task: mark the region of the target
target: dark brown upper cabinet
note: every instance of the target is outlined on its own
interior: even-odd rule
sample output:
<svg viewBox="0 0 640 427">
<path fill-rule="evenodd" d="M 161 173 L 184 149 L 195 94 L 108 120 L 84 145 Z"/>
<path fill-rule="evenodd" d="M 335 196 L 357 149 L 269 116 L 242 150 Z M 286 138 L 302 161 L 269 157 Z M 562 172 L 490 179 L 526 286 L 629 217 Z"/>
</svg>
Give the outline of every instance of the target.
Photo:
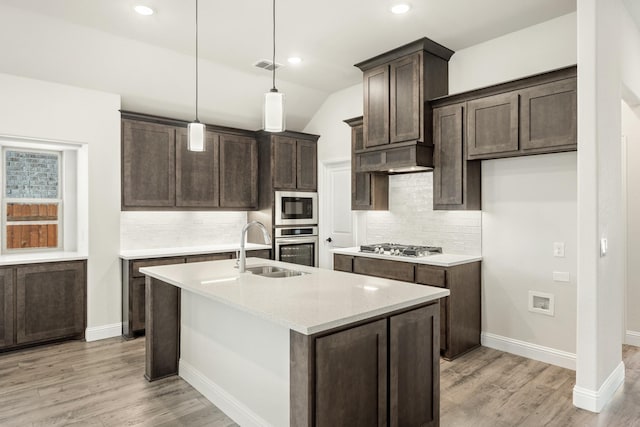
<svg viewBox="0 0 640 427">
<path fill-rule="evenodd" d="M 388 172 L 418 170 L 432 167 L 431 124 L 430 110 L 426 109 L 424 104 L 428 99 L 448 94 L 448 60 L 454 52 L 426 38 L 413 42 L 355 65 L 363 71 L 364 95 L 363 148 L 356 153 L 357 158 L 356 167 L 358 172 Z"/>
<path fill-rule="evenodd" d="M 434 166 L 433 181 L 433 204 L 434 210 L 479 210 L 481 206 L 481 172 L 479 161 L 466 161 L 464 138 L 465 103 L 460 103 L 433 109 Z"/>
<path fill-rule="evenodd" d="M 388 183 L 389 179 L 388 175 L 367 173 L 363 172 L 356 172 L 356 160 L 355 151 L 363 148 L 363 117 L 357 117 L 345 121 L 351 128 L 351 145 L 352 143 L 351 156 L 352 163 L 351 172 L 351 210 L 388 210 Z"/>
<path fill-rule="evenodd" d="M 176 128 L 170 125 L 122 119 L 122 208 L 133 207 L 170 207 L 175 206 L 175 136 Z"/>
<path fill-rule="evenodd" d="M 467 145 L 469 158 L 475 158 L 490 154 L 517 152 L 519 147 L 518 142 L 518 126 L 519 94 L 511 92 L 473 100 L 469 101 L 467 105 L 468 111 L 468 134 Z"/>
<path fill-rule="evenodd" d="M 529 88 L 520 92 L 521 99 L 520 140 L 523 151 L 554 149 L 576 149 L 577 121 L 577 90 L 575 77 Z"/>
<path fill-rule="evenodd" d="M 260 138 L 261 144 L 265 147 L 261 151 L 261 156 L 270 156 L 268 164 L 263 160 L 261 170 L 261 180 L 266 179 L 271 181 L 271 190 L 292 190 L 317 191 L 317 140 L 320 136 L 288 131 L 283 133 L 273 134 L 262 132 Z"/>
<path fill-rule="evenodd" d="M 479 160 L 577 150 L 576 127 L 577 119 L 576 88 L 577 68 L 573 66 L 489 87 L 432 100 L 427 104 L 433 116 L 434 170 L 434 210 L 481 210 L 481 173 Z"/>
<path fill-rule="evenodd" d="M 192 152 L 187 149 L 187 130 L 180 127 L 177 131 L 176 160 L 176 207 L 203 207 L 212 208 L 220 206 L 219 199 L 220 188 L 219 169 L 219 135 L 207 131 L 204 152 Z"/>
<path fill-rule="evenodd" d="M 122 178 L 123 210 L 144 210 L 148 209 L 171 210 L 200 210 L 223 209 L 248 210 L 256 208 L 258 203 L 258 147 L 254 132 L 208 125 L 204 152 L 190 152 L 187 148 L 187 133 L 185 122 L 133 113 L 123 113 L 122 164 L 123 173 Z"/>
<path fill-rule="evenodd" d="M 255 138 L 243 136 L 221 134 L 219 146 L 220 154 L 220 207 L 241 209 L 250 208 L 256 208 L 258 204 L 258 146 Z"/>
</svg>

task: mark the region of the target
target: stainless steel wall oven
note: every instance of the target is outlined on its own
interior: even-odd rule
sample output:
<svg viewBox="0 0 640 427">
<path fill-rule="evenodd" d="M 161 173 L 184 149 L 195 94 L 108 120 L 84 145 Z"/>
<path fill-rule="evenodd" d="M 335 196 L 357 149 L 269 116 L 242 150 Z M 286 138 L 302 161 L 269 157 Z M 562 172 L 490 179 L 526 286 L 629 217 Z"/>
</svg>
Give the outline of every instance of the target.
<svg viewBox="0 0 640 427">
<path fill-rule="evenodd" d="M 309 266 L 318 266 L 318 226 L 309 226 L 307 227 L 284 227 L 275 229 L 275 260 Z"/>
</svg>

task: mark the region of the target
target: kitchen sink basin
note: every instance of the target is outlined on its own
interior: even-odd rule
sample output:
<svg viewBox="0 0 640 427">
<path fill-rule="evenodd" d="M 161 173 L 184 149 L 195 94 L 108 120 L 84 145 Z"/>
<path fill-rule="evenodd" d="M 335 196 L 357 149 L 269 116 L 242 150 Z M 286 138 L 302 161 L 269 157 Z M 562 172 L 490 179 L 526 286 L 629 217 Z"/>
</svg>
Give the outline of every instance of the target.
<svg viewBox="0 0 640 427">
<path fill-rule="evenodd" d="M 254 267 L 247 267 L 246 271 L 259 276 L 274 278 L 279 278 L 294 277 L 303 275 L 308 273 L 301 271 L 293 270 L 280 267 L 272 266 L 256 266 Z"/>
</svg>

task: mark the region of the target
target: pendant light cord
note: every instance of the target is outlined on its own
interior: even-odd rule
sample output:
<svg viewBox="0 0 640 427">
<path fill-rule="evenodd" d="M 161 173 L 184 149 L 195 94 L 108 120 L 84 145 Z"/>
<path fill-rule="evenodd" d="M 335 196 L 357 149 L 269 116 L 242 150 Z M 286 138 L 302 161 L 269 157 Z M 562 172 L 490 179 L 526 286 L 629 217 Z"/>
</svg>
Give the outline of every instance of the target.
<svg viewBox="0 0 640 427">
<path fill-rule="evenodd" d="M 196 91 L 195 96 L 195 114 L 196 122 L 198 122 L 198 0 L 196 0 L 195 26 L 195 87 Z"/>
<path fill-rule="evenodd" d="M 276 44 L 275 40 L 276 34 L 276 23 L 275 0 L 273 0 L 273 4 L 272 11 L 273 15 L 272 19 L 273 25 L 273 44 L 272 67 L 273 67 L 272 74 L 273 86 L 272 91 L 277 91 L 275 83 L 275 73 L 276 65 L 275 60 Z"/>
</svg>

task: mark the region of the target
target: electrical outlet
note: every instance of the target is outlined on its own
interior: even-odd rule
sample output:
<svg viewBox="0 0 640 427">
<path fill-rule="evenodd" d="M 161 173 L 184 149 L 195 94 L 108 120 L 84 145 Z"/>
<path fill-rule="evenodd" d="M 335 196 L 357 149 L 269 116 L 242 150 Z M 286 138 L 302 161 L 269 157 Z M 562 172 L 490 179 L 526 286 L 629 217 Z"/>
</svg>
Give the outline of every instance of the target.
<svg viewBox="0 0 640 427">
<path fill-rule="evenodd" d="M 553 280 L 557 282 L 569 282 L 570 280 L 570 273 L 568 272 L 555 272 L 554 270 L 553 275 Z"/>
<path fill-rule="evenodd" d="M 565 255 L 565 243 L 563 242 L 554 242 L 553 247 L 553 253 L 554 257 L 564 257 Z"/>
</svg>

